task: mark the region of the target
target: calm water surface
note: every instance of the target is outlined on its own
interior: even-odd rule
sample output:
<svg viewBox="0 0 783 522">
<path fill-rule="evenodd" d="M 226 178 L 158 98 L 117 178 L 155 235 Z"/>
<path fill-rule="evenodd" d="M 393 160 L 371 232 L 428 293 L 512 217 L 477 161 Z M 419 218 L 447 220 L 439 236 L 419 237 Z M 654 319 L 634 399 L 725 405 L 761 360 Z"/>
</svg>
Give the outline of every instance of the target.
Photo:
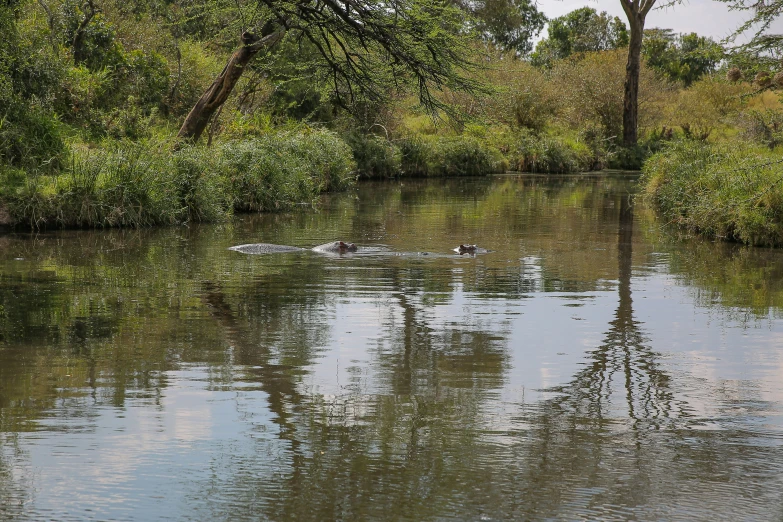
<svg viewBox="0 0 783 522">
<path fill-rule="evenodd" d="M 0 519 L 39 520 L 632 520 L 783 520 L 783 252 L 671 238 L 649 212 L 632 204 L 636 179 L 615 175 L 565 177 L 499 177 L 487 180 L 442 180 L 360 185 L 358 192 L 329 198 L 318 212 L 240 217 L 230 224 L 135 231 L 74 231 L 0 236 Z M 355 241 L 367 250 L 343 257 L 312 253 L 245 255 L 227 249 L 234 244 L 265 242 L 308 247 L 339 238 Z M 460 243 L 475 243 L 493 252 L 471 258 L 450 251 Z"/>
</svg>

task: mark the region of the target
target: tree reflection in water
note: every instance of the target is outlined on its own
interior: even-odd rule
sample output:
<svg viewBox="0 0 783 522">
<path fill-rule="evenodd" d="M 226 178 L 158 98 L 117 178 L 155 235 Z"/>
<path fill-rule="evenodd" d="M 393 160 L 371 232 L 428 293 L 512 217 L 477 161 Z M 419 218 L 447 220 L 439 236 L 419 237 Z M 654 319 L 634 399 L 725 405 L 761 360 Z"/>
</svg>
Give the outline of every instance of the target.
<svg viewBox="0 0 783 522">
<path fill-rule="evenodd" d="M 630 420 L 636 429 L 644 425 L 657 426 L 671 419 L 682 419 L 688 416 L 688 405 L 676 399 L 670 387 L 670 377 L 657 362 L 661 355 L 652 349 L 642 330 L 641 325 L 634 317 L 631 284 L 632 275 L 633 229 L 634 212 L 630 194 L 620 195 L 618 219 L 618 306 L 601 345 L 591 352 L 584 369 L 575 376 L 569 384 L 548 390 L 560 395 L 551 401 L 551 410 L 571 414 L 574 419 L 599 426 L 613 417 L 616 422 L 617 414 Z M 625 412 L 618 411 L 624 403 Z"/>
<path fill-rule="evenodd" d="M 0 518 L 84 518 L 86 505 L 97 518 L 123 518 L 140 505 L 122 501 L 132 495 L 173 518 L 249 520 L 482 519 L 646 519 L 707 518 L 715 512 L 766 520 L 779 518 L 783 477 L 779 428 L 770 426 L 781 407 L 747 363 L 735 367 L 752 375 L 740 384 L 711 375 L 698 381 L 689 360 L 666 359 L 652 348 L 665 326 L 636 319 L 652 309 L 632 300 L 632 272 L 656 247 L 635 231 L 628 181 L 609 176 L 577 180 L 569 177 L 455 181 L 450 191 L 433 182 L 405 183 L 398 198 L 380 190 L 346 202 L 339 212 L 311 217 L 284 218 L 263 216 L 235 239 L 212 227 L 182 239 L 174 231 L 158 231 L 134 248 L 116 248 L 93 235 L 74 234 L 54 250 L 35 243 L 21 257 L 33 259 L 28 265 L 6 260 L 0 286 L 0 450 Z M 257 240 L 310 245 L 309 234 L 338 230 L 343 237 L 388 238 L 391 251 L 423 244 L 445 250 L 470 230 L 504 251 L 472 260 L 448 256 L 323 259 L 313 256 L 254 258 L 226 256 L 226 247 L 263 233 Z M 575 327 L 546 322 L 545 314 L 566 317 L 563 296 L 592 304 L 581 310 L 607 316 L 582 367 L 568 372 L 543 400 L 528 403 L 516 392 L 548 369 L 550 348 L 562 339 L 575 343 L 592 334 L 590 320 Z M 176 477 L 153 492 L 138 485 L 170 468 Z M 649 280 L 633 279 L 635 293 L 673 277 L 664 268 Z M 71 461 L 58 460 L 59 448 L 84 445 Z M 122 475 L 113 457 L 122 452 L 129 466 Z M 73 244 L 79 237 L 94 238 L 95 245 Z M 750 347 L 746 353 L 755 357 L 772 353 Z M 114 242 L 121 246 L 128 238 L 119 232 Z M 179 416 L 192 422 L 176 429 Z M 127 433 L 118 446 L 117 429 Z"/>
</svg>

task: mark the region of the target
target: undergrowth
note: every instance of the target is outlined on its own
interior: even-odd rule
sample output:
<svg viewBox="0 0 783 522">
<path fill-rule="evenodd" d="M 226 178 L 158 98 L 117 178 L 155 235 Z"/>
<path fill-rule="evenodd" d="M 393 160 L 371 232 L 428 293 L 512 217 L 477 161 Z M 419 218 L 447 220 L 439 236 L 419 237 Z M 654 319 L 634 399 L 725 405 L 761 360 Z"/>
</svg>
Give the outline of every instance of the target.
<svg viewBox="0 0 783 522">
<path fill-rule="evenodd" d="M 299 203 L 311 203 L 322 191 L 346 189 L 355 182 L 355 167 L 349 147 L 335 134 L 329 131 L 312 129 L 305 132 L 282 132 L 242 141 L 228 141 L 212 147 L 190 146 L 175 149 L 172 142 L 164 140 L 108 141 L 100 148 L 74 147 L 69 162 L 56 174 L 30 174 L 11 167 L 0 168 L 0 204 L 6 224 L 36 227 L 133 227 L 226 219 L 235 211 L 264 211 L 285 209 Z"/>
<path fill-rule="evenodd" d="M 645 186 L 644 197 L 661 212 L 665 221 L 712 238 L 726 239 L 759 246 L 783 246 L 783 174 L 780 169 L 783 159 L 781 153 L 739 142 L 730 142 L 715 144 L 692 140 L 678 140 L 653 156 L 644 165 L 642 181 Z"/>
</svg>

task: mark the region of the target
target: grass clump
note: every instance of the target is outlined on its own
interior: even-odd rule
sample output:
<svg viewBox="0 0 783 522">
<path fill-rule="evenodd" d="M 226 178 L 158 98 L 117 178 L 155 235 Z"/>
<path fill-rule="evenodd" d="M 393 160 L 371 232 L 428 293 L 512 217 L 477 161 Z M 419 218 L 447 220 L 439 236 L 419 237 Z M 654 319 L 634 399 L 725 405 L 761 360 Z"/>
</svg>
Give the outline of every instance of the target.
<svg viewBox="0 0 783 522">
<path fill-rule="evenodd" d="M 431 151 L 431 157 L 428 162 L 428 176 L 482 176 L 501 171 L 502 159 L 499 153 L 494 151 L 476 137 L 463 135 L 452 137 L 442 137 L 432 142 Z"/>
<path fill-rule="evenodd" d="M 308 129 L 304 131 L 286 131 L 270 134 L 247 140 L 227 142 L 221 145 L 219 153 L 222 167 L 230 181 L 234 209 L 238 211 L 260 211 L 281 210 L 303 202 L 310 202 L 319 194 L 328 190 L 340 190 L 348 188 L 355 182 L 355 165 L 350 147 L 332 131 Z"/>
<path fill-rule="evenodd" d="M 759 246 L 783 246 L 783 176 L 779 168 L 783 158 L 780 153 L 738 142 L 714 144 L 692 140 L 679 140 L 648 159 L 643 169 L 644 197 L 661 212 L 667 222 L 713 238 L 726 239 Z"/>
<path fill-rule="evenodd" d="M 399 177 L 401 173 L 401 152 L 399 147 L 387 139 L 371 134 L 354 133 L 345 134 L 345 139 L 352 150 L 360 178 L 374 179 Z"/>
<path fill-rule="evenodd" d="M 354 181 L 354 165 L 349 147 L 335 133 L 319 130 L 281 132 L 239 142 L 224 142 L 212 148 L 188 146 L 176 150 L 168 140 L 124 141 L 107 141 L 102 148 L 75 147 L 71 153 L 71 161 L 54 175 L 30 174 L 11 167 L 0 169 L 0 205 L 4 224 L 24 224 L 33 228 L 56 227 L 139 227 L 155 225 L 226 220 L 234 211 L 263 211 L 287 208 L 301 202 L 309 203 L 322 191 L 348 188 Z"/>
<path fill-rule="evenodd" d="M 600 162 L 586 143 L 556 136 L 538 135 L 527 132 L 520 132 L 510 149 L 509 153 L 511 168 L 516 171 L 525 172 L 552 173 L 572 173 L 586 171 L 601 167 Z"/>
<path fill-rule="evenodd" d="M 430 136 L 414 135 L 401 139 L 398 143 L 401 158 L 400 167 L 401 173 L 406 176 L 419 177 L 468 176 L 481 176 L 506 171 L 507 164 L 501 154 L 489 144 L 477 137 L 463 134 L 456 136 Z"/>
<path fill-rule="evenodd" d="M 175 223 L 183 219 L 186 212 L 178 198 L 175 188 L 176 175 L 172 175 L 173 165 L 171 154 L 149 144 L 119 142 L 107 150 L 73 149 L 71 163 L 55 175 L 34 175 L 2 194 L 2 201 L 12 219 L 13 224 L 25 223 L 34 228 L 53 226 L 75 227 L 88 226 L 144 226 Z"/>
</svg>

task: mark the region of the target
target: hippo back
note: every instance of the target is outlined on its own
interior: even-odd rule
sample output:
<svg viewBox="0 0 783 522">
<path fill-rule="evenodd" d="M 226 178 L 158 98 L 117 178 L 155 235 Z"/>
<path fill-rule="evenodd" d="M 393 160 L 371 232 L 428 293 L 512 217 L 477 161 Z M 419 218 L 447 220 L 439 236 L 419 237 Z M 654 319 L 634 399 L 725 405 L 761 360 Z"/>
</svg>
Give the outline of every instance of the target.
<svg viewBox="0 0 783 522">
<path fill-rule="evenodd" d="M 304 251 L 304 249 L 296 247 L 284 245 L 280 245 L 259 243 L 260 244 L 248 244 L 230 247 L 229 250 L 237 251 L 243 253 L 250 254 L 286 253 L 299 252 Z"/>
</svg>

